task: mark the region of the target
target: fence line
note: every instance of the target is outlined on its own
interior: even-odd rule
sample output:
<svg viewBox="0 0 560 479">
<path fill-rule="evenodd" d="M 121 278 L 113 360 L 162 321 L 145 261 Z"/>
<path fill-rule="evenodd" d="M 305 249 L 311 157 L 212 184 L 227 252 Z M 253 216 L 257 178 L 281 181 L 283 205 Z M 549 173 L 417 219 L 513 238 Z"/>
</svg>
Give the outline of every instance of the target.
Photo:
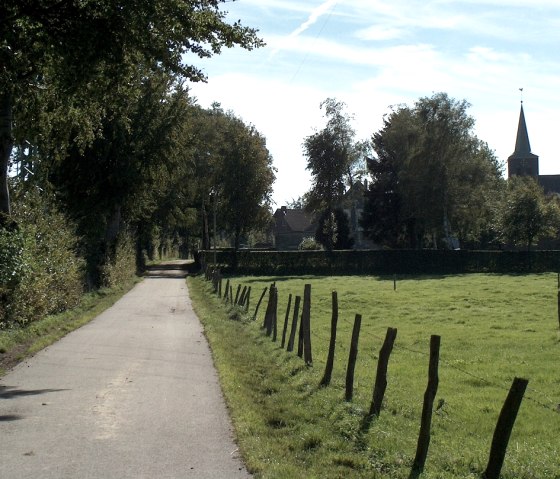
<svg viewBox="0 0 560 479">
<path fill-rule="evenodd" d="M 427 458 L 433 409 L 439 381 L 438 373 L 440 361 L 439 357 L 440 337 L 432 334 L 429 353 L 398 345 L 394 348 L 429 357 L 429 378 L 424 400 L 420 430 L 416 454 L 409 478 L 418 478 L 422 472 Z M 510 436 L 519 408 L 527 388 L 528 380 L 515 378 L 514 383 L 510 388 L 495 430 L 487 467 L 482 476 L 486 479 L 498 479 L 503 464 Z M 387 363 L 396 338 L 396 329 L 389 328 L 378 358 L 370 352 L 370 357 L 378 362 L 378 366 L 372 402 L 370 408 L 369 417 L 379 415 L 387 382 L 386 377 Z M 313 362 L 311 351 L 311 336 L 325 343 L 329 341 L 311 331 L 311 285 L 306 283 L 303 296 L 303 305 L 299 327 L 298 356 L 303 358 L 307 366 L 311 366 Z M 351 401 L 353 397 L 354 371 L 357 359 L 362 316 L 357 313 L 353 324 L 343 317 L 343 321 L 352 326 L 352 336 L 346 373 L 346 382 L 345 401 Z M 269 289 L 269 300 L 263 326 L 268 337 L 273 332 L 273 342 L 277 341 L 277 324 L 278 290 L 274 282 Z M 324 376 L 319 385 L 328 387 L 331 377 L 335 351 L 338 314 L 338 300 L 333 290 L 333 316 L 328 357 Z M 447 367 L 501 390 L 505 388 L 491 381 L 456 366 L 448 361 L 441 361 Z M 299 313 L 300 296 L 296 296 L 290 336 L 287 351 L 292 351 Z M 221 275 L 217 269 L 213 274 L 206 273 L 206 279 L 212 279 L 215 293 L 221 298 Z M 284 348 L 289 319 L 292 294 L 290 293 L 283 327 L 281 348 Z M 237 288 L 235 306 L 241 306 L 247 313 L 248 305 L 242 300 L 246 297 L 247 285 L 243 290 L 240 298 L 241 284 Z M 530 397 L 525 398 L 548 411 L 560 412 L 558 407 L 554 408 Z M 258 303 L 252 321 L 257 319 L 258 308 L 266 292 L 266 287 Z M 535 389 L 528 389 L 546 398 L 552 405 L 553 401 L 549 397 Z M 370 332 L 367 337 L 381 340 L 376 334 Z M 230 302 L 233 298 L 233 288 L 230 284 Z M 228 294 L 226 286 L 226 302 Z"/>
</svg>

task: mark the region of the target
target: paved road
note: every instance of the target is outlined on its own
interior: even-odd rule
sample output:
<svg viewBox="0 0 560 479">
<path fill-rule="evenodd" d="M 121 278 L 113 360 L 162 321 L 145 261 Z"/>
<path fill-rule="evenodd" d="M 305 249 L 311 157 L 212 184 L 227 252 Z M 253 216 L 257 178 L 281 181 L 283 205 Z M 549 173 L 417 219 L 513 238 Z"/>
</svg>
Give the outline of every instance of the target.
<svg viewBox="0 0 560 479">
<path fill-rule="evenodd" d="M 201 478 L 232 479 L 250 477 L 240 461 L 232 438 L 231 427 L 207 343 L 200 324 L 191 307 L 186 284 L 176 265 L 171 264 L 164 270 L 155 270 L 111 308 L 90 323 L 18 366 L 0 380 L 0 479 L 35 478 L 77 479 L 92 478 Z"/>
</svg>

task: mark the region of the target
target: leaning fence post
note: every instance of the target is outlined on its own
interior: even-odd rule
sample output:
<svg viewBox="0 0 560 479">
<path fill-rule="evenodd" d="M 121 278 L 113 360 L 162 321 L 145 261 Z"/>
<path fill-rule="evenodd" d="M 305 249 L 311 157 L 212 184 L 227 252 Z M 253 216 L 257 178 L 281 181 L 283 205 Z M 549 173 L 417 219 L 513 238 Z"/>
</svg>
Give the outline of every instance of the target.
<svg viewBox="0 0 560 479">
<path fill-rule="evenodd" d="M 238 306 L 242 306 L 244 304 L 246 293 L 247 295 L 247 286 L 244 286 L 239 298 L 239 300 L 237 304 Z"/>
<path fill-rule="evenodd" d="M 393 347 L 397 334 L 397 329 L 393 328 L 388 328 L 384 342 L 380 351 L 377 368 L 376 378 L 374 388 L 372 401 L 370 409 L 370 415 L 379 416 L 387 384 L 387 373 L 388 363 Z"/>
<path fill-rule="evenodd" d="M 332 306 L 331 329 L 331 335 L 330 339 L 328 356 L 324 374 L 322 379 L 319 386 L 327 386 L 330 384 L 334 362 L 335 349 L 336 343 L 337 326 L 338 318 L 338 300 L 336 291 L 332 291 Z"/>
<path fill-rule="evenodd" d="M 493 437 L 490 454 L 487 467 L 483 475 L 484 479 L 498 479 L 502 468 L 509 440 L 525 391 L 528 384 L 528 380 L 515 377 L 500 414 Z"/>
<path fill-rule="evenodd" d="M 288 299 L 288 301 L 283 328 L 281 344 L 281 347 L 284 348 L 286 339 L 287 330 L 289 319 L 289 314 L 291 310 L 292 295 L 290 292 Z"/>
<path fill-rule="evenodd" d="M 229 294 L 230 282 L 229 277 L 226 282 L 225 289 L 224 301 L 227 303 L 228 302 Z"/>
<path fill-rule="evenodd" d="M 416 454 L 411 471 L 415 474 L 421 473 L 423 471 L 429 449 L 431 422 L 433 409 L 433 405 L 437 391 L 439 382 L 438 372 L 439 360 L 439 354 L 441 337 L 437 335 L 432 335 L 430 342 L 430 354 L 428 380 L 428 384 L 425 393 L 421 420 L 421 424 Z"/>
<path fill-rule="evenodd" d="M 267 287 L 265 287 L 261 295 L 256 307 L 255 312 L 253 316 L 253 321 L 255 321 L 257 317 L 259 308 L 264 297 L 267 291 Z"/>
<path fill-rule="evenodd" d="M 237 305 L 238 303 L 239 298 L 241 289 L 241 284 L 239 284 L 236 291 L 235 299 L 233 304 Z"/>
<path fill-rule="evenodd" d="M 287 351 L 289 352 L 293 351 L 296 333 L 297 333 L 297 327 L 301 297 L 296 295 L 295 299 L 294 310 L 290 334 L 287 347 Z"/>
<path fill-rule="evenodd" d="M 306 284 L 304 288 L 304 296 L 302 314 L 303 335 L 304 349 L 304 360 L 307 365 L 312 365 L 311 333 L 311 326 L 310 322 L 311 312 L 311 284 Z"/>
<path fill-rule="evenodd" d="M 355 367 L 358 351 L 358 343 L 360 331 L 362 315 L 356 313 L 353 329 L 347 370 L 346 379 L 345 401 L 351 401 L 353 396 L 354 373 Z"/>
<path fill-rule="evenodd" d="M 248 289 L 245 300 L 245 312 L 248 312 L 249 308 L 251 291 L 252 286 L 249 286 Z"/>
</svg>

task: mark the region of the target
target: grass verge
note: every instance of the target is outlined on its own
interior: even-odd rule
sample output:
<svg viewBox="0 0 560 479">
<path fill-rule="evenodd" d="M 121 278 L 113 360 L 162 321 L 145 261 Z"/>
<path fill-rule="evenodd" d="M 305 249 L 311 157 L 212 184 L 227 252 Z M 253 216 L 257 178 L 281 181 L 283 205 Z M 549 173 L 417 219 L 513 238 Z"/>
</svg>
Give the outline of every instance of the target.
<svg viewBox="0 0 560 479">
<path fill-rule="evenodd" d="M 140 279 L 136 278 L 118 287 L 101 289 L 84 295 L 80 304 L 77 308 L 30 323 L 25 326 L 0 331 L 0 376 L 4 375 L 7 371 L 26 358 L 33 355 L 42 349 L 52 344 L 72 331 L 86 324 L 111 306 L 134 286 Z"/>
<path fill-rule="evenodd" d="M 436 403 L 441 405 L 433 416 L 431 444 L 423 479 L 479 478 L 485 468 L 495 423 L 514 375 L 529 378 L 529 387 L 514 428 L 502 474 L 502 479 L 560 478 L 557 439 L 560 429 L 558 377 L 553 368 L 560 358 L 560 337 L 558 331 L 556 274 L 518 276 L 482 275 L 399 278 L 396 291 L 392 278 L 362 277 L 321 277 L 231 278 L 233 282 L 253 286 L 251 313 L 262 288 L 275 281 L 279 289 L 278 323 L 283 323 L 288 293 L 301 294 L 305 283 L 312 283 L 312 318 L 314 367 L 306 367 L 296 355 L 285 352 L 260 330 L 267 301 L 263 302 L 256 322 L 223 305 L 201 278 L 189 279 L 191 297 L 208 336 L 237 433 L 239 444 L 247 465 L 257 478 L 366 478 L 408 478 L 414 456 L 427 377 L 429 335 L 441 334 L 440 383 Z M 389 381 L 381 417 L 367 421 L 378 353 L 387 327 L 398 327 L 397 341 L 389 366 Z M 331 387 L 318 388 L 324 368 L 330 328 L 330 298 L 332 289 L 338 290 L 340 311 L 335 368 Z M 363 314 L 353 402 L 344 402 L 344 377 L 354 313 Z"/>
</svg>

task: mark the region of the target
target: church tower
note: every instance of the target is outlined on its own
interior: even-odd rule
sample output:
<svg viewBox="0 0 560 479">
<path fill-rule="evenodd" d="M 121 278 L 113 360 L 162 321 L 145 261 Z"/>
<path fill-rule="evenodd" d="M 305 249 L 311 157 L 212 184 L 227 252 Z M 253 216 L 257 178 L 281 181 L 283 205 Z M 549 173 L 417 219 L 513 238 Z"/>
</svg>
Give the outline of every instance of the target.
<svg viewBox="0 0 560 479">
<path fill-rule="evenodd" d="M 521 107 L 518 128 L 514 153 L 508 158 L 508 178 L 515 176 L 532 176 L 537 178 L 539 174 L 539 157 L 531 152 L 529 138 L 523 108 L 523 102 L 521 102 Z"/>
</svg>

